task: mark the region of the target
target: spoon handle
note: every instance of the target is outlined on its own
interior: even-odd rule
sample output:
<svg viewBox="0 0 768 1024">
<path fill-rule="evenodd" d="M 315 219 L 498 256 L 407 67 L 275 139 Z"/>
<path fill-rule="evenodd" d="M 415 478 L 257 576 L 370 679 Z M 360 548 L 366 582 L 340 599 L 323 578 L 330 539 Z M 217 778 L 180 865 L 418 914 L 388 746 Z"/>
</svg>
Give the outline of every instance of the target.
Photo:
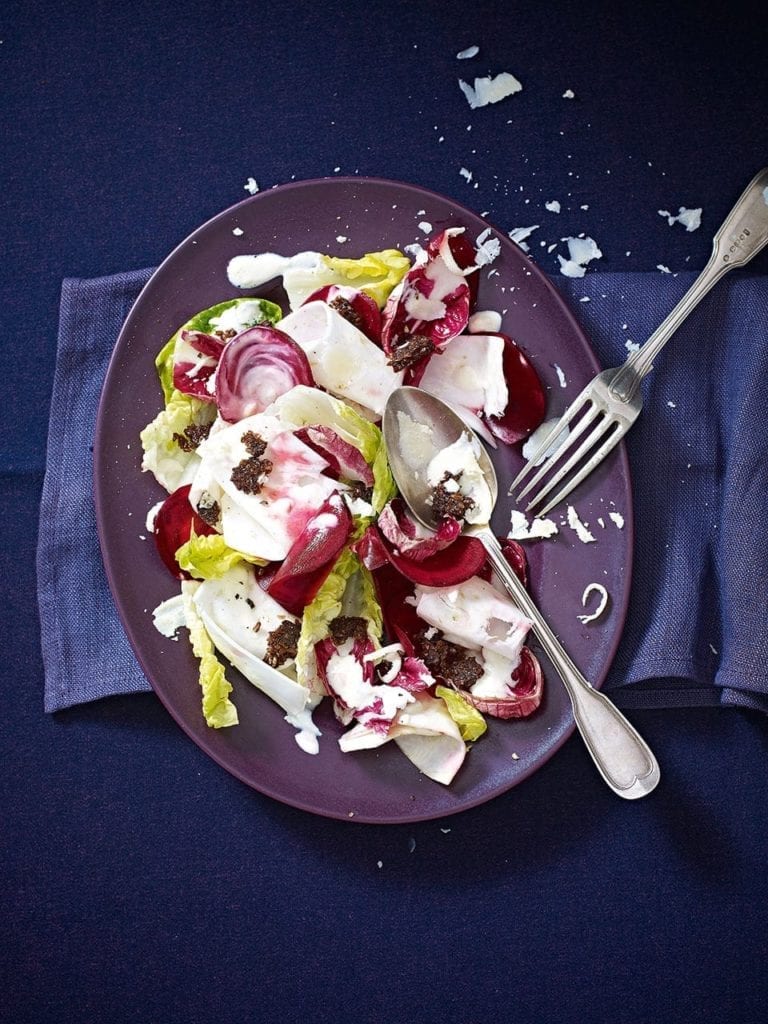
<svg viewBox="0 0 768 1024">
<path fill-rule="evenodd" d="M 489 528 L 481 527 L 471 531 L 484 545 L 497 575 L 521 611 L 533 622 L 536 635 L 561 678 L 570 697 L 576 724 L 589 752 L 605 781 L 616 794 L 627 799 L 635 799 L 648 794 L 657 786 L 660 776 L 659 765 L 650 749 L 634 728 L 606 696 L 592 686 L 578 670 L 541 614 L 525 588 L 509 565 L 495 536 Z"/>
</svg>

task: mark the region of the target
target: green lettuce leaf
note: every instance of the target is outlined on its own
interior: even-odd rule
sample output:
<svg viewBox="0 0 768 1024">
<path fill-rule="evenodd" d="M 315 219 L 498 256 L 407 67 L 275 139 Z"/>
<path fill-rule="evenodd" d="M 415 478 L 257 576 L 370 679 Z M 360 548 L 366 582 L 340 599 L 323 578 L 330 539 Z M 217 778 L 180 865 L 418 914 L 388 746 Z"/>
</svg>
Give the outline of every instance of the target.
<svg viewBox="0 0 768 1024">
<path fill-rule="evenodd" d="M 476 709 L 457 692 L 450 688 L 443 686 L 437 686 L 435 692 L 437 697 L 442 698 L 451 717 L 458 727 L 464 742 L 470 742 L 476 740 L 487 731 L 487 724 L 480 712 Z"/>
<path fill-rule="evenodd" d="M 183 437 L 186 429 L 193 425 L 208 425 L 216 418 L 216 405 L 173 390 L 166 407 L 141 432 L 140 437 L 144 455 L 141 470 L 152 472 L 157 480 L 167 491 L 172 492 L 184 483 L 189 483 L 200 458 L 194 450 L 185 452 L 179 445 L 177 438 Z"/>
<path fill-rule="evenodd" d="M 223 577 L 231 568 L 243 561 L 259 565 L 266 564 L 265 560 L 240 552 L 228 546 L 221 534 L 198 535 L 193 532 L 190 539 L 177 550 L 176 557 L 179 566 L 197 579 L 215 579 Z"/>
<path fill-rule="evenodd" d="M 183 583 L 182 590 L 186 622 L 194 655 L 199 659 L 199 681 L 202 692 L 202 710 L 206 723 L 213 728 L 229 727 L 238 724 L 238 715 L 236 707 L 228 697 L 233 688 L 226 678 L 223 666 L 216 656 L 213 643 L 194 604 L 192 595 L 197 584 Z"/>
<path fill-rule="evenodd" d="M 314 651 L 314 645 L 328 635 L 330 622 L 339 615 L 358 616 L 367 619 L 369 635 L 378 642 L 383 630 L 382 612 L 376 596 L 373 577 L 350 548 L 345 548 L 339 556 L 312 602 L 306 607 L 303 614 L 295 664 L 298 680 L 316 691 L 318 684 Z"/>
<path fill-rule="evenodd" d="M 370 295 L 382 309 L 390 294 L 411 267 L 409 259 L 397 249 L 387 249 L 381 251 L 368 253 L 357 259 L 327 256 L 322 256 L 321 261 L 335 275 L 336 280 L 328 283 L 347 284 Z"/>
</svg>

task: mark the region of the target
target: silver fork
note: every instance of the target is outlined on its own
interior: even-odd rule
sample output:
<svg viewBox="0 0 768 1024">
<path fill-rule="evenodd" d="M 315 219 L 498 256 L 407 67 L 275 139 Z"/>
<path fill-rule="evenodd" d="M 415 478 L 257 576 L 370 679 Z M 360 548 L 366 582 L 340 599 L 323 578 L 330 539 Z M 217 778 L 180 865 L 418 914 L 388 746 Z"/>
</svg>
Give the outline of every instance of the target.
<svg viewBox="0 0 768 1024">
<path fill-rule="evenodd" d="M 510 495 L 526 484 L 516 495 L 518 502 L 541 484 L 540 488 L 529 500 L 525 510 L 543 516 L 562 500 L 596 468 L 625 435 L 640 413 L 643 402 L 639 384 L 651 370 L 656 356 L 685 319 L 720 278 L 732 268 L 743 266 L 768 243 L 768 167 L 760 171 L 747 187 L 714 237 L 712 253 L 706 266 L 680 301 L 643 345 L 620 366 L 603 371 L 588 384 L 531 454 L 526 464 L 510 486 Z"/>
</svg>

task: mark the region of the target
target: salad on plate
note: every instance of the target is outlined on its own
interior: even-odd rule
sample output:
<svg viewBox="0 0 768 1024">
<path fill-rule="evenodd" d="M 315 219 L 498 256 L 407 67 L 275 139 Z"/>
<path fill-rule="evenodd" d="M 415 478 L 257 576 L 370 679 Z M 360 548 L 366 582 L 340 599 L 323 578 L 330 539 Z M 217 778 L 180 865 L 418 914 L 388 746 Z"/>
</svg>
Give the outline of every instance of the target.
<svg viewBox="0 0 768 1024">
<path fill-rule="evenodd" d="M 394 742 L 423 774 L 445 785 L 453 781 L 470 747 L 487 729 L 486 718 L 515 719 L 533 714 L 542 700 L 543 672 L 526 642 L 531 624 L 494 581 L 481 542 L 461 532 L 485 500 L 478 487 L 476 433 L 491 447 L 521 443 L 543 422 L 546 399 L 536 371 L 519 346 L 503 332 L 500 313 L 476 309 L 477 275 L 496 255 L 487 231 L 472 244 L 462 227 L 451 227 L 406 254 L 391 248 L 350 260 L 309 251 L 286 257 L 270 253 L 235 256 L 227 266 L 230 282 L 248 293 L 199 312 L 177 330 L 155 359 L 165 407 L 142 431 L 143 466 L 168 494 L 147 515 L 160 556 L 180 590 L 154 610 L 154 625 L 169 638 L 185 627 L 198 665 L 203 717 L 213 729 L 237 726 L 237 696 L 227 675 L 231 666 L 281 708 L 299 746 L 310 755 L 330 741 L 350 753 Z M 411 517 L 392 480 L 379 423 L 389 395 L 401 384 L 419 386 L 448 402 L 474 431 L 432 459 L 429 477 L 440 527 L 429 532 Z M 341 728 L 337 738 L 321 737 L 312 712 L 327 699 Z M 278 304 L 252 293 L 281 276 L 287 302 Z M 525 580 L 526 556 L 515 541 L 503 542 L 513 569 Z M 408 444 L 429 445 L 429 431 L 415 423 Z"/>
</svg>

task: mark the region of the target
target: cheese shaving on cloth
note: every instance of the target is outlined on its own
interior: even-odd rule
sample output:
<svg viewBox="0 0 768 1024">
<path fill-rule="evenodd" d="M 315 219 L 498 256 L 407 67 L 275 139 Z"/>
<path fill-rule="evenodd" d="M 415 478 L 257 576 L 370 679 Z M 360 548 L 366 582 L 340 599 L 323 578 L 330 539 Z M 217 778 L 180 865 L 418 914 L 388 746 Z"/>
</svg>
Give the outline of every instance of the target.
<svg viewBox="0 0 768 1024">
<path fill-rule="evenodd" d="M 466 755 L 466 747 L 458 726 L 449 713 L 444 702 L 420 693 L 416 698 L 397 714 L 390 729 L 385 733 L 361 724 L 356 725 L 338 740 L 342 752 L 376 748 L 393 739 L 405 756 L 425 775 L 433 780 L 446 785 L 450 784 L 461 766 Z"/>
<path fill-rule="evenodd" d="M 522 90 L 523 86 L 515 76 L 507 72 L 503 72 L 493 77 L 485 77 L 475 78 L 473 87 L 459 78 L 459 85 L 472 109 L 498 102 Z"/>
</svg>

